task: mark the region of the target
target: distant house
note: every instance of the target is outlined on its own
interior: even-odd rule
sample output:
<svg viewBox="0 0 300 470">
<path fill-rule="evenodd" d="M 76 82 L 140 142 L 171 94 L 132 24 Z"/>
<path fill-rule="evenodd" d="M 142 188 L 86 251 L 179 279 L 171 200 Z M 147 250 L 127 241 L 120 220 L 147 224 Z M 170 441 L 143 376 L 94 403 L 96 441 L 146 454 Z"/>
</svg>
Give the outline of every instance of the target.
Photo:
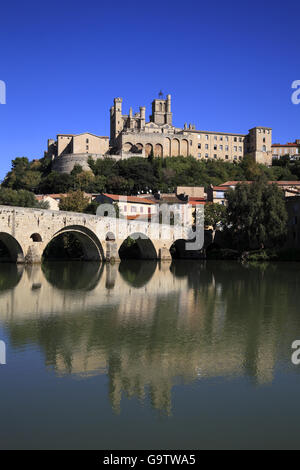
<svg viewBox="0 0 300 470">
<path fill-rule="evenodd" d="M 100 204 L 110 204 L 117 203 L 120 211 L 120 215 L 128 219 L 147 218 L 156 213 L 157 209 L 157 206 L 155 202 L 149 199 L 136 196 L 128 196 L 112 194 L 104 193 L 99 195 L 94 199 Z"/>
<path fill-rule="evenodd" d="M 38 202 L 47 202 L 49 210 L 59 211 L 59 203 L 61 199 L 62 195 L 54 194 L 52 195 L 36 195 L 36 200 L 37 198 Z"/>
<path fill-rule="evenodd" d="M 59 208 L 59 204 L 62 198 L 67 196 L 67 194 L 61 194 L 52 194 L 40 195 L 36 195 L 36 199 L 40 202 L 48 202 L 49 208 L 49 210 L 54 210 L 52 211 L 60 210 Z M 89 199 L 89 202 L 92 202 L 93 199 L 95 199 L 96 195 L 92 194 L 84 193 L 84 196 Z"/>
<path fill-rule="evenodd" d="M 293 143 L 282 144 L 276 143 L 272 145 L 272 152 L 273 158 L 278 159 L 283 156 L 288 155 L 292 158 L 299 158 L 300 156 L 300 140 L 297 140 Z"/>
<path fill-rule="evenodd" d="M 251 184 L 253 181 L 229 181 L 217 186 L 210 186 L 207 191 L 207 198 L 208 202 L 212 202 L 217 203 L 224 205 L 226 202 L 226 193 L 231 189 L 235 189 L 238 184 Z M 275 184 L 283 190 L 285 197 L 295 196 L 296 195 L 300 195 L 300 181 L 269 181 L 268 184 Z"/>
<path fill-rule="evenodd" d="M 161 206 L 165 204 L 171 207 L 172 206 L 171 212 L 175 215 L 176 214 L 180 214 L 183 218 L 185 209 L 187 206 L 188 213 L 187 217 L 188 223 L 192 225 L 194 222 L 194 211 L 197 206 L 202 206 L 206 204 L 206 196 L 204 192 L 204 187 L 176 187 L 176 193 L 157 193 L 153 195 L 149 194 L 142 196 L 155 202 L 159 206 L 158 210 L 161 211 Z"/>
</svg>

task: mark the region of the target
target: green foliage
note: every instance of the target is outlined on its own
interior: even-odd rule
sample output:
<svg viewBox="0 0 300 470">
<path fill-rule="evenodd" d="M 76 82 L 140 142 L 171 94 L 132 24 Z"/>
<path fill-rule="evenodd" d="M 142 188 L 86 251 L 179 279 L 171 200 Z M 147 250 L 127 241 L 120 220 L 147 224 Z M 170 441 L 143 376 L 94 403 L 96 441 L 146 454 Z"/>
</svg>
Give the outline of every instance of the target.
<svg viewBox="0 0 300 470">
<path fill-rule="evenodd" d="M 79 212 L 84 212 L 87 208 L 89 205 L 89 199 L 85 196 L 84 192 L 77 190 L 79 191 L 75 191 L 68 193 L 68 195 L 64 197 L 60 200 L 59 206 L 60 210 L 64 211 Z"/>
<path fill-rule="evenodd" d="M 0 205 L 8 205 L 21 207 L 42 208 L 48 208 L 43 204 L 39 203 L 36 199 L 35 194 L 26 190 L 15 190 L 10 188 L 0 187 Z"/>
<path fill-rule="evenodd" d="M 225 226 L 227 222 L 227 211 L 226 207 L 220 204 L 216 203 L 210 203 L 205 205 L 204 212 L 204 222 L 205 226 L 212 226 L 215 231 L 218 225 Z"/>
<path fill-rule="evenodd" d="M 58 260 L 79 259 L 83 259 L 84 255 L 84 252 L 81 244 L 74 234 L 70 233 L 66 233 L 62 235 L 55 238 L 52 242 L 48 244 L 44 252 L 43 256 L 44 260 Z"/>
<path fill-rule="evenodd" d="M 285 157 L 275 162 L 271 168 L 255 163 L 251 157 L 247 156 L 240 162 L 232 162 L 217 160 L 200 160 L 193 157 L 169 157 L 163 158 L 150 155 L 147 159 L 140 157 L 135 157 L 123 160 L 116 160 L 108 157 L 95 160 L 91 158 L 88 160 L 90 171 L 83 170 L 82 165 L 75 165 L 71 174 L 63 174 L 51 171 L 51 159 L 46 156 L 39 160 L 30 161 L 25 157 L 17 158 L 12 161 L 12 167 L 2 183 L 2 187 L 18 190 L 28 190 L 38 194 L 62 194 L 78 190 L 90 193 L 100 193 L 104 192 L 130 195 L 151 190 L 171 193 L 178 185 L 195 186 L 201 186 L 218 185 L 226 181 L 238 181 L 254 180 L 261 177 L 265 177 L 270 180 L 293 180 L 300 179 L 300 161 L 291 162 L 289 158 Z M 91 206 L 87 209 L 93 211 L 95 207 Z"/>
<path fill-rule="evenodd" d="M 54 172 L 52 172 L 44 178 L 40 184 L 38 192 L 42 194 L 55 194 L 66 193 L 74 188 L 74 178 L 69 174 Z"/>
<path fill-rule="evenodd" d="M 256 248 L 269 248 L 277 246 L 282 242 L 286 233 L 287 219 L 287 214 L 283 192 L 274 184 L 268 184 L 265 178 L 260 178 L 252 184 L 241 184 L 237 186 L 235 190 L 228 191 L 227 198 L 228 202 L 227 213 L 229 226 L 231 226 L 234 239 L 238 240 L 239 246 L 247 249 Z"/>
</svg>

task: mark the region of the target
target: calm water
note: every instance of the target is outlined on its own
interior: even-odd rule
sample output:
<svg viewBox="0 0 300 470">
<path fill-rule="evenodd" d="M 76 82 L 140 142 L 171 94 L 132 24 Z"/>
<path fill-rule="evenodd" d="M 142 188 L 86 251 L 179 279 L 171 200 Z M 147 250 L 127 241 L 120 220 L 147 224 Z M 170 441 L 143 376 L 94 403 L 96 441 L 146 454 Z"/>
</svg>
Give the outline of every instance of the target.
<svg viewBox="0 0 300 470">
<path fill-rule="evenodd" d="M 300 368 L 291 364 L 291 343 L 300 337 L 300 264 L 275 264 L 245 267 L 233 262 L 177 262 L 172 264 L 130 261 L 111 266 L 88 263 L 54 264 L 24 269 L 13 265 L 0 264 L 0 338 L 7 343 L 7 364 L 0 367 L 0 448 L 9 448 L 182 449 L 225 448 L 300 448 Z"/>
</svg>

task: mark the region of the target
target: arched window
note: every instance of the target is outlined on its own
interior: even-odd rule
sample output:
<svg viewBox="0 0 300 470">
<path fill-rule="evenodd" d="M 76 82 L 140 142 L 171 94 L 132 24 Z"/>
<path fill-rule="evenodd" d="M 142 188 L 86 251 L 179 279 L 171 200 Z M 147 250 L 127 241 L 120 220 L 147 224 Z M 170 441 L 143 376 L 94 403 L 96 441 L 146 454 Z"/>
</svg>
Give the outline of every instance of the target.
<svg viewBox="0 0 300 470">
<path fill-rule="evenodd" d="M 33 242 L 42 242 L 42 238 L 40 234 L 36 233 L 33 234 L 29 237 L 31 238 Z"/>
</svg>

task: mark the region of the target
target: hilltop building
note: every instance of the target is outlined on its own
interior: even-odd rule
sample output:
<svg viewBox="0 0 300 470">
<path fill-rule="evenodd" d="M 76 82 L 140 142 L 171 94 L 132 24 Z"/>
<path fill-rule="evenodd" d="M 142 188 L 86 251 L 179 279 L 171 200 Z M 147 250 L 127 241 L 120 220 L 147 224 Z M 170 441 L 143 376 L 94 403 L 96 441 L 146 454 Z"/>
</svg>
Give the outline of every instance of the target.
<svg viewBox="0 0 300 470">
<path fill-rule="evenodd" d="M 58 134 L 56 140 L 49 139 L 47 154 L 53 158 L 53 170 L 64 172 L 70 172 L 75 164 L 80 164 L 85 170 L 89 168 L 87 162 L 90 157 L 95 159 L 107 156 L 118 159 L 122 159 L 139 156 L 145 158 L 151 155 L 158 157 L 176 156 L 180 155 L 185 156 L 191 155 L 200 159 L 220 159 L 226 161 L 241 161 L 246 154 L 250 154 L 257 162 L 270 165 L 272 161 L 272 129 L 268 127 L 254 127 L 246 134 L 197 130 L 194 124 L 184 124 L 183 129 L 173 126 L 173 115 L 171 109 L 171 94 L 164 98 L 154 99 L 152 103 L 152 113 L 146 123 L 146 108 L 143 106 L 139 108 L 139 112 L 134 113 L 130 107 L 129 114 L 123 114 L 122 107 L 122 98 L 115 98 L 113 105 L 110 109 L 110 138 L 87 133 L 78 135 L 68 134 Z"/>
<path fill-rule="evenodd" d="M 300 156 L 300 138 L 293 143 L 289 143 L 285 144 L 274 143 L 272 146 L 272 150 L 273 158 L 277 158 L 278 159 L 283 156 L 287 156 L 287 155 L 292 158 L 299 158 Z"/>
</svg>

